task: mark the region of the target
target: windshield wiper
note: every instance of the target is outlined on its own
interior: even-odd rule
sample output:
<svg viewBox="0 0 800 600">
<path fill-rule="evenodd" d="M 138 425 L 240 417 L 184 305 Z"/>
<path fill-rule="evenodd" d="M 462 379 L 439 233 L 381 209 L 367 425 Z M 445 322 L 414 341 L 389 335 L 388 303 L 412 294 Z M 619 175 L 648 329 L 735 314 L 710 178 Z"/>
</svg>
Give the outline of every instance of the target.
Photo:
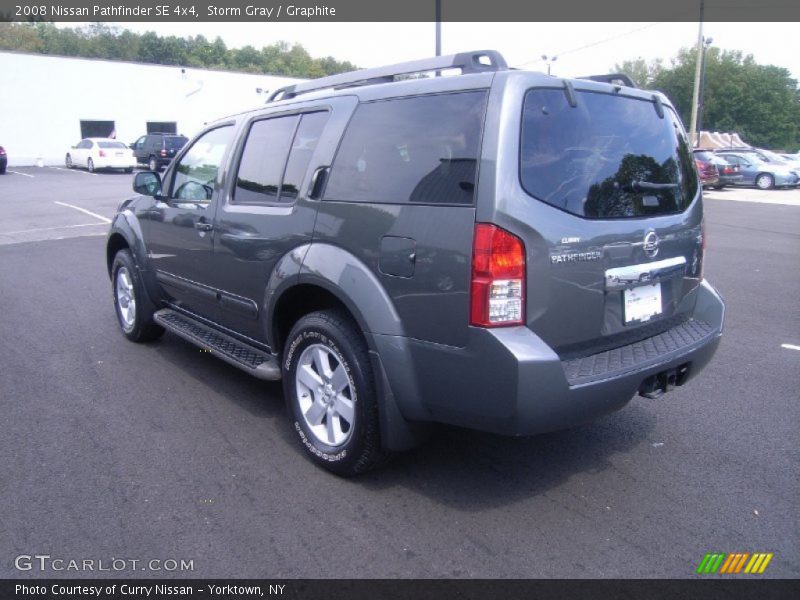
<svg viewBox="0 0 800 600">
<path fill-rule="evenodd" d="M 650 190 L 665 190 L 678 188 L 678 183 L 657 183 L 641 180 L 635 180 L 631 182 L 631 189 L 635 192 Z"/>
</svg>

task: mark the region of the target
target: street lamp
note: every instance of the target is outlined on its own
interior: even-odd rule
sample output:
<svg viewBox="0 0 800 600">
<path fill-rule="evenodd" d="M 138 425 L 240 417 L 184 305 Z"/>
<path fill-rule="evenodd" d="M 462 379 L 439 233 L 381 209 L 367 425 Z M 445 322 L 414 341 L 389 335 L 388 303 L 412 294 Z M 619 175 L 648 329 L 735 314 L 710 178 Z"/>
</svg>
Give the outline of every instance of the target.
<svg viewBox="0 0 800 600">
<path fill-rule="evenodd" d="M 541 55 L 542 60 L 547 62 L 547 74 L 550 75 L 551 73 L 551 64 L 556 61 L 558 57 L 554 55 L 549 56 L 545 54 Z"/>
<path fill-rule="evenodd" d="M 705 81 L 706 59 L 706 53 L 709 46 L 714 42 L 712 37 L 707 38 L 703 38 L 701 65 L 701 75 L 698 106 L 697 125 L 697 129 L 698 143 L 702 130 L 702 126 L 704 106 L 704 93 Z"/>
</svg>

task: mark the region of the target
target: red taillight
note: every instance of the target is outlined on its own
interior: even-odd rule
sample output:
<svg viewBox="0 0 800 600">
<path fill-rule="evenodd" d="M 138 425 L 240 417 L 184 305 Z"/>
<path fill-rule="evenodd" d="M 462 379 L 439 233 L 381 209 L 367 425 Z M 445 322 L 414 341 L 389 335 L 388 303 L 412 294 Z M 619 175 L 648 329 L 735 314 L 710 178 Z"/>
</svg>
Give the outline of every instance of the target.
<svg viewBox="0 0 800 600">
<path fill-rule="evenodd" d="M 167 156 L 167 151 L 164 149 L 163 148 L 160 152 L 160 155 L 163 157 Z"/>
<path fill-rule="evenodd" d="M 0 156 L 5 155 L 6 153 L 5 149 L 2 147 L 0 147 Z"/>
<path fill-rule="evenodd" d="M 99 156 L 102 157 L 106 157 L 106 155 L 105 151 L 101 149 L 100 151 L 99 149 Z"/>
<path fill-rule="evenodd" d="M 477 223 L 474 232 L 472 263 L 470 324 L 475 326 L 490 327 L 524 324 L 525 271 L 525 250 L 522 241 L 512 234 L 491 224 Z"/>
</svg>

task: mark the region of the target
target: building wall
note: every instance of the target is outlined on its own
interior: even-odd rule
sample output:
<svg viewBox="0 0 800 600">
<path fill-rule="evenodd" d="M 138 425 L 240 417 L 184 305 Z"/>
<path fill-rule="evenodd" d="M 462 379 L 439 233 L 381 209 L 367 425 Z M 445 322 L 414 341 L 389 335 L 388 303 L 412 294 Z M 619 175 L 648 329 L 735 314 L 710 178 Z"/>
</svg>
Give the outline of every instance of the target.
<svg viewBox="0 0 800 600">
<path fill-rule="evenodd" d="M 80 120 L 115 121 L 116 139 L 131 144 L 146 132 L 146 121 L 177 121 L 177 131 L 191 138 L 206 122 L 263 105 L 269 92 L 299 80 L 289 78 L 166 66 L 6 52 L 0 52 L 0 144 L 6 148 L 11 166 L 33 165 L 40 159 L 47 165 L 62 165 L 67 149 L 81 139 Z"/>
</svg>

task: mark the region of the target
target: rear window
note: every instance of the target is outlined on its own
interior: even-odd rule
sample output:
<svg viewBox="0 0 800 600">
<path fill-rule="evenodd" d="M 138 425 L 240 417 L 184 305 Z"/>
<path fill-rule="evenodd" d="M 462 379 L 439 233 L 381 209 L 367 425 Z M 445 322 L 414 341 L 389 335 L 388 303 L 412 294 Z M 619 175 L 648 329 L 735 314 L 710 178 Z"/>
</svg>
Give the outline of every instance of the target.
<svg viewBox="0 0 800 600">
<path fill-rule="evenodd" d="M 528 194 L 555 207 L 585 218 L 621 218 L 674 213 L 684 211 L 694 199 L 698 187 L 692 153 L 676 115 L 665 105 L 663 118 L 658 117 L 654 102 L 605 93 L 575 92 L 577 106 L 571 107 L 563 89 L 532 89 L 525 96 L 521 137 L 520 166 L 521 183 Z"/>
<path fill-rule="evenodd" d="M 173 149 L 177 150 L 182 148 L 186 144 L 188 140 L 186 137 L 178 136 L 172 136 L 170 137 L 165 137 L 165 147 L 168 149 Z"/>
<path fill-rule="evenodd" d="M 125 149 L 128 147 L 123 143 L 119 142 L 105 141 L 96 142 L 100 148 L 111 149 Z"/>
<path fill-rule="evenodd" d="M 473 203 L 477 164 L 487 93 L 480 91 L 390 99 L 360 105 L 351 121 L 333 165 L 325 193 L 325 199 L 381 203 L 458 204 Z"/>
</svg>

